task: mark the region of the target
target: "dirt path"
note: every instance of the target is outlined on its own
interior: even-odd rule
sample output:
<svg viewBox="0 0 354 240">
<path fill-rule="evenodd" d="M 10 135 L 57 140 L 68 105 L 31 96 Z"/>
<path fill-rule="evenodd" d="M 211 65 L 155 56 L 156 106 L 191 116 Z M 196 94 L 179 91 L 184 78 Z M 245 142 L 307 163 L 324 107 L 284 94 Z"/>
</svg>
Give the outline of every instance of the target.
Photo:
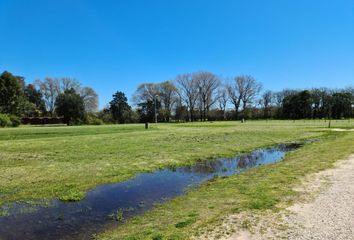
<svg viewBox="0 0 354 240">
<path fill-rule="evenodd" d="M 310 177 L 301 188 L 296 190 L 304 192 L 304 199 L 299 203 L 287 208 L 287 209 L 278 213 L 271 212 L 265 213 L 245 213 L 225 218 L 221 226 L 210 233 L 207 239 L 246 240 L 277 239 L 293 239 L 354 240 L 354 155 L 351 155 L 348 160 L 342 161 L 338 164 L 337 168 L 327 170 Z"/>
</svg>

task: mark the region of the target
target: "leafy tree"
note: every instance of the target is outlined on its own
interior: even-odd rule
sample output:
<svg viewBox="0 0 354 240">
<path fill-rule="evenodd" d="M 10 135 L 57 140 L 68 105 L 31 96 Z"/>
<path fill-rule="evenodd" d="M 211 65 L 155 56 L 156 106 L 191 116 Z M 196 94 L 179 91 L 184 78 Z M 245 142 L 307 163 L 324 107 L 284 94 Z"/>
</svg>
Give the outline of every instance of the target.
<svg viewBox="0 0 354 240">
<path fill-rule="evenodd" d="M 109 108 L 113 118 L 116 123 L 124 123 L 129 122 L 129 113 L 131 110 L 131 108 L 128 103 L 125 95 L 123 92 L 117 91 L 113 96 L 113 100 L 108 104 L 110 104 L 110 108 Z"/>
<path fill-rule="evenodd" d="M 59 94 L 55 101 L 55 107 L 57 115 L 62 116 L 64 116 L 65 120 L 69 126 L 70 123 L 71 124 L 76 124 L 83 123 L 85 120 L 85 111 L 84 102 L 82 98 L 79 94 L 76 93 L 74 89 L 69 89 L 71 90 L 67 90 L 63 93 Z"/>
<path fill-rule="evenodd" d="M 19 114 L 20 104 L 23 97 L 23 78 L 17 77 L 10 73 L 11 72 L 4 71 L 0 76 L 0 113 L 15 114 Z"/>
<path fill-rule="evenodd" d="M 138 104 L 138 108 L 139 107 L 137 111 L 139 115 L 139 121 L 142 122 L 155 122 L 155 103 L 156 101 L 156 111 L 160 111 L 161 107 L 161 103 L 160 101 L 156 99 L 155 101 L 150 101 L 149 99 L 149 101 Z M 159 121 L 161 120 L 160 118 Z M 160 117 L 159 115 L 158 117 Z"/>
<path fill-rule="evenodd" d="M 43 97 L 41 92 L 35 88 L 36 87 L 32 84 L 26 85 L 24 93 L 29 103 L 33 104 L 34 106 L 34 111 L 26 113 L 25 115 L 28 116 L 38 116 L 42 115 L 46 112 L 45 103 L 42 97 Z"/>
<path fill-rule="evenodd" d="M 353 96 L 351 93 L 347 92 L 337 92 L 332 95 L 332 117 L 336 118 L 338 119 L 343 117 L 347 118 L 351 117 L 352 108 L 353 100 Z"/>
</svg>

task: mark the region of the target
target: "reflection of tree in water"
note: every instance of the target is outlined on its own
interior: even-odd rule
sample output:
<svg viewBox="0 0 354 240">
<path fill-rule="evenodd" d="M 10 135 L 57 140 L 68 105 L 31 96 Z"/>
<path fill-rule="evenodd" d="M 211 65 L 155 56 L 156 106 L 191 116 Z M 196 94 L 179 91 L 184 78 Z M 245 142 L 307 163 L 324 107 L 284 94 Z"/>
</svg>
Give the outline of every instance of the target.
<svg viewBox="0 0 354 240">
<path fill-rule="evenodd" d="M 193 173 L 197 174 L 206 175 L 213 173 L 221 173 L 227 171 L 233 171 L 238 168 L 240 169 L 254 167 L 268 160 L 272 160 L 274 153 L 279 152 L 284 152 L 298 148 L 301 145 L 294 143 L 290 144 L 282 144 L 275 148 L 266 149 L 262 150 L 255 151 L 249 154 L 239 156 L 235 158 L 229 159 L 225 159 L 213 160 L 197 162 L 195 165 L 178 168 L 178 171 L 189 173 Z"/>
<path fill-rule="evenodd" d="M 219 171 L 223 165 L 223 164 L 222 160 L 213 160 L 211 161 L 207 161 L 199 162 L 192 166 L 189 166 L 181 168 L 182 172 L 193 173 L 208 174 L 213 173 Z"/>
<path fill-rule="evenodd" d="M 238 162 L 237 167 L 240 168 L 246 168 L 251 167 L 256 165 L 258 160 L 261 159 L 264 154 L 263 152 L 257 152 L 252 154 L 240 156 Z"/>
<path fill-rule="evenodd" d="M 270 156 L 268 155 L 278 151 L 280 150 L 276 148 L 272 148 L 274 149 L 271 149 L 256 151 L 251 154 L 240 156 L 238 162 L 237 167 L 240 168 L 246 168 L 253 167 L 259 164 L 267 158 Z"/>
</svg>

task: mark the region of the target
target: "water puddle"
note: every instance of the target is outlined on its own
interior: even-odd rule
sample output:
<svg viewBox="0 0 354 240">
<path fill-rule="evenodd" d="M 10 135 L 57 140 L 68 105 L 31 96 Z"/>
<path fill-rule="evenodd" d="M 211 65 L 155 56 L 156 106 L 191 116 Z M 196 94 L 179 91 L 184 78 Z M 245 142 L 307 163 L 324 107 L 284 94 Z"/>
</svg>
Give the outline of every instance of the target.
<svg viewBox="0 0 354 240">
<path fill-rule="evenodd" d="M 53 201 L 50 207 L 41 206 L 31 211 L 23 211 L 27 206 L 19 205 L 13 208 L 10 216 L 0 217 L 0 239 L 78 239 L 89 239 L 94 234 L 108 228 L 117 226 L 132 217 L 145 212 L 158 204 L 183 194 L 189 189 L 198 186 L 203 182 L 211 179 L 216 176 L 228 176 L 236 174 L 256 166 L 274 163 L 281 160 L 287 152 L 300 147 L 300 144 L 288 144 L 271 148 L 256 150 L 249 154 L 228 158 L 198 162 L 191 166 L 160 170 L 152 173 L 143 173 L 130 180 L 114 184 L 101 185 L 90 191 L 82 201 L 76 202 L 69 202 Z"/>
</svg>

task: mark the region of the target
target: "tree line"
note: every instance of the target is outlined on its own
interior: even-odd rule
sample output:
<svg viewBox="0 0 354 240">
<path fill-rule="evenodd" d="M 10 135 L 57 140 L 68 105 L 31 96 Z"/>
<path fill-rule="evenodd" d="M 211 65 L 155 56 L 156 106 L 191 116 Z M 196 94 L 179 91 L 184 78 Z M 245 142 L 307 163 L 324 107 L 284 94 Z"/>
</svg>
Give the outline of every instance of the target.
<svg viewBox="0 0 354 240">
<path fill-rule="evenodd" d="M 68 123 L 75 124 L 92 123 L 90 124 L 113 123 L 191 121 L 230 120 L 251 119 L 299 119 L 348 118 L 353 117 L 354 95 L 354 90 L 351 86 L 344 89 L 317 88 L 296 90 L 288 89 L 276 92 L 265 90 L 260 82 L 250 75 L 241 75 L 228 79 L 222 78 L 210 72 L 204 71 L 177 75 L 175 79 L 156 83 L 143 83 L 138 86 L 132 97 L 132 107 L 123 91 L 117 91 L 107 106 L 102 110 L 98 111 L 98 94 L 90 87 L 82 86 L 80 82 L 75 79 L 67 77 L 59 78 L 47 78 L 35 81 L 31 84 L 26 84 L 23 77 L 14 75 L 6 71 L 0 75 L 0 113 L 18 117 L 63 116 L 67 119 Z"/>
<path fill-rule="evenodd" d="M 263 90 L 263 85 L 250 75 L 242 75 L 236 76 L 231 79 L 224 79 L 210 72 L 203 71 L 178 75 L 175 79 L 158 83 L 143 83 L 139 85 L 133 96 L 133 103 L 136 107 L 135 112 L 129 105 L 123 92 L 118 92 L 114 95 L 114 99 L 107 108 L 103 110 L 108 115 L 112 113 L 112 122 L 122 123 L 127 122 L 152 122 L 157 121 L 161 122 L 178 121 L 236 120 L 245 119 L 310 119 L 349 118 L 353 117 L 354 101 L 354 90 L 351 86 L 344 89 L 317 88 L 297 90 L 287 89 L 276 92 L 269 90 Z M 117 109 L 120 109 L 120 113 L 116 114 Z M 125 107 L 120 108 L 118 103 Z M 116 98 L 117 94 L 121 97 Z"/>
</svg>

